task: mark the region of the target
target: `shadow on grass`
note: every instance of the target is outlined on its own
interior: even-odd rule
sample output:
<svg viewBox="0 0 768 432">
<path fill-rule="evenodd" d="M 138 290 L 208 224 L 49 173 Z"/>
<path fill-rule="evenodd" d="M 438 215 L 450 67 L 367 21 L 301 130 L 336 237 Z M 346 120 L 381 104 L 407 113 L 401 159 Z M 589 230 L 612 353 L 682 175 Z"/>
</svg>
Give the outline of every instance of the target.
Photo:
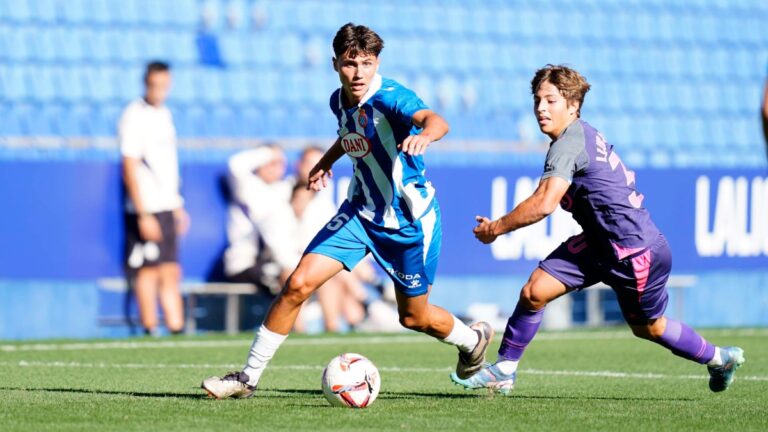
<svg viewBox="0 0 768 432">
<path fill-rule="evenodd" d="M 421 392 L 380 392 L 379 399 L 385 400 L 398 400 L 423 398 L 438 399 L 461 399 L 498 398 L 560 401 L 571 400 L 585 401 L 589 400 L 600 401 L 638 401 L 657 402 L 661 401 L 672 402 L 693 402 L 699 400 L 694 398 L 656 397 L 590 396 L 561 396 L 527 395 L 513 394 L 509 396 L 492 395 L 486 392 L 476 391 L 477 392 L 455 393 Z M 160 393 L 129 391 L 82 389 L 72 388 L 34 388 L 0 387 L 4 391 L 22 391 L 66 393 L 100 395 L 113 395 L 165 399 L 174 398 L 198 400 L 210 399 L 206 394 L 179 393 Z M 322 397 L 322 390 L 300 389 L 283 389 L 267 388 L 255 393 L 253 397 L 257 399 L 284 398 L 293 398 L 297 395 L 317 397 Z"/>
<path fill-rule="evenodd" d="M 173 398 L 196 399 L 204 399 L 208 396 L 204 394 L 178 393 L 157 393 L 133 391 L 101 390 L 70 388 L 42 388 L 0 387 L 0 390 L 12 390 L 32 392 L 45 392 L 68 393 L 102 395 L 116 395 L 153 398 Z"/>
</svg>

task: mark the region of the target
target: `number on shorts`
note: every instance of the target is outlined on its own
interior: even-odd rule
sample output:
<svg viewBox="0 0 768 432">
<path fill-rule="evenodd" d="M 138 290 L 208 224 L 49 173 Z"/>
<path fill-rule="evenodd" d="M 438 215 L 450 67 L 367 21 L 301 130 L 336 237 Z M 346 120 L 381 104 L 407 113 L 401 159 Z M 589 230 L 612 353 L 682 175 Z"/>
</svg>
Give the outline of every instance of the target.
<svg viewBox="0 0 768 432">
<path fill-rule="evenodd" d="M 350 219 L 349 215 L 342 213 L 335 216 L 326 226 L 327 230 L 336 231 L 342 227 Z"/>
</svg>

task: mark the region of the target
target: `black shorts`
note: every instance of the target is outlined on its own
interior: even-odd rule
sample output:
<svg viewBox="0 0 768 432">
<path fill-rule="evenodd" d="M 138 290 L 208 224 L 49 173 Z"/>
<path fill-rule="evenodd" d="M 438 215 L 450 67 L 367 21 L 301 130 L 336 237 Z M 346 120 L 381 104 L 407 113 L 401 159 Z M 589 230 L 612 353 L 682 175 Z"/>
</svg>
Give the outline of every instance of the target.
<svg viewBox="0 0 768 432">
<path fill-rule="evenodd" d="M 125 267 L 130 277 L 140 268 L 154 266 L 163 263 L 178 263 L 178 250 L 175 219 L 172 210 L 153 214 L 159 222 L 163 238 L 160 243 L 146 242 L 140 236 L 138 224 L 138 214 L 124 213 L 126 235 L 125 248 Z"/>
</svg>

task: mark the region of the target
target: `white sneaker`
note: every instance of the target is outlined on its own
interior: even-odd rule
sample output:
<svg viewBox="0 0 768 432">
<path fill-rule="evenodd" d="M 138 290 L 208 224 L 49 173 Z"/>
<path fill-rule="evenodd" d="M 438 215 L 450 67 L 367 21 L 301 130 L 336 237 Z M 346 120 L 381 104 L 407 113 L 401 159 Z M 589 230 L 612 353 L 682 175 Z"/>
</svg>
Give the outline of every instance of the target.
<svg viewBox="0 0 768 432">
<path fill-rule="evenodd" d="M 256 387 L 248 385 L 249 376 L 243 372 L 231 372 L 220 378 L 215 376 L 207 378 L 201 382 L 201 388 L 207 392 L 209 396 L 217 399 L 236 398 L 248 398 L 252 396 Z"/>
</svg>

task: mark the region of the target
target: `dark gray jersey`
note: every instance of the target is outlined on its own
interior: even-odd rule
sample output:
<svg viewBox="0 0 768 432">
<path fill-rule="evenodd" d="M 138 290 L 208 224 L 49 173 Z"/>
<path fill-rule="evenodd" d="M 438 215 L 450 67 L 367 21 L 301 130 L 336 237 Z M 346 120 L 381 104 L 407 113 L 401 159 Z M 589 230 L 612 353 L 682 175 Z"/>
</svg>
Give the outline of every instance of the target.
<svg viewBox="0 0 768 432">
<path fill-rule="evenodd" d="M 567 127 L 560 137 L 551 143 L 546 159 L 542 178 L 557 176 L 570 182 L 570 187 L 561 202 L 561 207 L 570 212 L 584 230 L 587 242 L 595 246 L 603 256 L 612 256 L 617 259 L 623 259 L 650 246 L 659 235 L 659 230 L 652 221 L 649 213 L 642 205 L 644 196 L 635 189 L 635 173 L 627 168 L 613 148 L 596 129 L 583 120 L 577 120 Z"/>
</svg>

